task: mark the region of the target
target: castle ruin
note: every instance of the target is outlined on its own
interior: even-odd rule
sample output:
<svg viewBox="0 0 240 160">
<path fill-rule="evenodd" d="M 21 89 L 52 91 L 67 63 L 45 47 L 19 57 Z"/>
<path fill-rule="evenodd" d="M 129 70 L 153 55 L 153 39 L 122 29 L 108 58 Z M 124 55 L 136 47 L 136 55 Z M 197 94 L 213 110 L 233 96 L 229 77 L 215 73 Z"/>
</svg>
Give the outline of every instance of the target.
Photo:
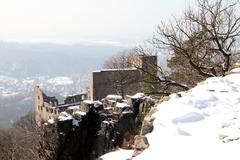
<svg viewBox="0 0 240 160">
<path fill-rule="evenodd" d="M 86 112 L 87 108 L 87 99 L 92 101 L 97 100 L 101 100 L 109 95 L 119 95 L 123 98 L 127 95 L 132 95 L 140 91 L 141 91 L 141 85 L 143 81 L 147 76 L 142 70 L 153 75 L 157 75 L 156 65 L 157 67 L 157 56 L 135 55 L 129 58 L 131 64 L 131 68 L 113 69 L 105 69 L 98 71 L 92 72 L 89 90 L 88 94 L 81 94 L 65 97 L 64 101 L 61 105 L 56 97 L 50 97 L 45 94 L 37 85 L 35 88 L 35 117 L 37 123 L 40 124 L 50 119 L 55 118 L 62 112 L 67 110 L 68 108 L 75 107 L 79 107 L 81 111 Z"/>
<path fill-rule="evenodd" d="M 137 134 L 138 126 L 141 122 L 142 118 L 149 110 L 154 105 L 154 101 L 150 97 L 146 96 L 142 93 L 134 94 L 141 90 L 141 84 L 145 78 L 145 74 L 140 70 L 142 69 L 155 75 L 158 73 L 151 69 L 152 67 L 157 65 L 157 56 L 135 56 L 130 59 L 132 64 L 132 68 L 115 69 L 96 71 L 92 73 L 92 77 L 90 89 L 90 94 L 79 94 L 65 97 L 64 102 L 60 104 L 57 98 L 48 96 L 41 90 L 39 86 L 35 86 L 35 118 L 38 126 L 44 130 L 44 133 L 51 135 L 52 129 L 58 132 L 56 136 L 61 144 L 58 149 L 60 158 L 69 157 L 73 159 L 87 159 L 85 160 L 95 159 L 103 154 L 119 147 L 126 148 L 131 148 L 133 141 L 133 137 Z M 43 147 L 49 139 L 43 136 L 43 141 L 40 142 Z M 67 148 L 74 148 L 75 150 L 70 152 Z M 45 148 L 44 152 L 49 152 L 46 145 Z M 125 96 L 128 95 L 135 95 L 133 96 Z M 101 101 L 95 101 L 99 99 Z"/>
<path fill-rule="evenodd" d="M 84 99 L 86 99 L 87 94 L 81 94 L 70 96 L 65 97 L 64 102 L 63 104 L 59 104 L 58 99 L 55 97 L 50 97 L 45 94 L 40 88 L 39 86 L 36 86 L 34 90 L 35 104 L 35 119 L 38 125 L 41 125 L 41 123 L 45 122 L 50 119 L 53 119 L 58 117 L 60 113 L 64 111 L 70 107 L 77 106 L 79 106 Z"/>
<path fill-rule="evenodd" d="M 129 59 L 131 66 L 130 68 L 114 69 L 104 69 L 97 71 L 93 71 L 91 77 L 89 91 L 89 99 L 94 100 L 100 100 L 110 94 L 119 95 L 123 97 L 126 95 L 132 95 L 140 91 L 141 91 L 141 86 L 142 82 L 146 79 L 149 73 L 153 75 L 153 77 L 157 75 L 157 56 L 155 55 L 135 55 L 130 57 Z"/>
</svg>

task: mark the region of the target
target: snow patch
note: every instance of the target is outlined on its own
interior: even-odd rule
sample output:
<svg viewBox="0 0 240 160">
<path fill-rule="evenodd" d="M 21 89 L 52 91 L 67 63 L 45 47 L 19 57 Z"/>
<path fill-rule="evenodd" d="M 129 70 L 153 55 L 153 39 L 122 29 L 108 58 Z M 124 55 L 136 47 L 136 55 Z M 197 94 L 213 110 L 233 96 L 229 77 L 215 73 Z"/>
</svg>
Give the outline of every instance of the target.
<svg viewBox="0 0 240 160">
<path fill-rule="evenodd" d="M 231 70 L 230 73 L 240 73 L 240 68 L 235 68 Z"/>
<path fill-rule="evenodd" d="M 47 83 L 58 85 L 69 85 L 73 84 L 73 79 L 70 77 L 56 77 L 54 78 L 49 79 L 48 78 Z"/>
<path fill-rule="evenodd" d="M 60 121 L 72 120 L 73 118 L 71 115 L 64 111 L 65 112 L 61 112 L 58 118 L 59 122 Z"/>
<path fill-rule="evenodd" d="M 144 97 L 145 96 L 144 93 L 137 93 L 134 95 L 130 97 L 133 99 L 139 99 Z"/>
<path fill-rule="evenodd" d="M 100 158 L 103 160 L 125 160 L 129 158 L 131 158 L 133 151 L 134 150 L 125 150 L 122 149 L 106 154 Z"/>
<path fill-rule="evenodd" d="M 173 119 L 172 122 L 176 124 L 181 123 L 191 123 L 199 121 L 204 120 L 204 116 L 198 113 L 194 112 L 189 112 L 191 113 L 188 113 L 179 117 Z"/>
<path fill-rule="evenodd" d="M 51 119 L 50 120 L 49 118 L 48 123 L 52 124 L 56 123 L 55 122 L 53 118 Z"/>
</svg>

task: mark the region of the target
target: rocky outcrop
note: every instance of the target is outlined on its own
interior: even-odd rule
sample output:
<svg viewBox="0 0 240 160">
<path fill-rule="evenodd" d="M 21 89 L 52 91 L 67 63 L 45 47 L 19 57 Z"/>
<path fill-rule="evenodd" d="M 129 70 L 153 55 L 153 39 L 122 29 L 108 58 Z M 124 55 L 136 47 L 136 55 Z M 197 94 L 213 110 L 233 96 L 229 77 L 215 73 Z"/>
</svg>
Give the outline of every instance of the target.
<svg viewBox="0 0 240 160">
<path fill-rule="evenodd" d="M 100 128 L 99 120 L 99 116 L 97 112 L 91 109 L 82 119 L 77 125 L 73 123 L 74 119 L 67 119 L 63 121 L 59 120 L 53 124 L 45 124 L 42 129 L 43 135 L 48 135 L 41 138 L 39 143 L 42 143 L 41 147 L 43 154 L 42 158 L 46 159 L 61 160 L 77 160 L 79 159 L 84 160 L 88 160 L 95 159 L 94 153 L 93 151 L 93 147 L 97 138 L 97 132 Z M 46 157 L 46 153 L 52 153 Z M 55 139 L 53 143 L 53 139 Z"/>
<path fill-rule="evenodd" d="M 111 96 L 104 100 L 103 104 L 98 101 L 92 101 L 84 100 L 80 106 L 73 106 L 69 107 L 64 111 L 60 113 L 57 119 L 49 119 L 43 128 L 43 134 L 49 136 L 43 136 L 42 142 L 42 153 L 52 153 L 45 159 L 62 160 L 92 160 L 106 153 L 114 150 L 120 147 L 126 149 L 133 149 L 136 144 L 134 146 L 134 138 L 137 133 L 140 114 L 144 115 L 149 106 L 144 99 L 139 98 L 145 98 L 143 94 L 139 94 L 142 96 L 135 96 L 132 100 L 132 104 L 128 104 L 126 100 L 122 100 L 119 96 Z M 52 150 L 47 144 L 56 144 Z M 54 138 L 56 143 L 51 143 Z M 54 133 L 54 136 L 50 133 Z M 138 150 L 141 150 L 137 146 Z"/>
<path fill-rule="evenodd" d="M 63 160 L 79 160 L 77 159 L 86 160 L 91 160 L 95 159 L 105 153 L 113 150 L 118 147 L 128 148 L 130 143 L 131 142 L 127 142 L 132 139 L 136 133 L 134 131 L 135 126 L 134 119 L 134 112 L 129 110 L 126 112 L 123 111 L 119 116 L 119 119 L 114 119 L 113 115 L 109 114 L 107 110 L 103 110 L 99 111 L 92 107 L 86 115 L 82 116 L 81 120 L 76 123 L 74 117 L 67 119 L 57 121 L 57 125 L 46 124 L 43 128 L 44 134 L 48 136 L 41 140 L 41 141 L 45 143 L 41 146 L 47 150 L 44 152 L 48 152 L 53 149 L 47 147 L 51 142 L 53 138 L 48 138 L 52 136 L 51 133 L 55 133 L 55 138 L 57 138 L 55 145 L 55 151 L 52 151 L 52 159 Z"/>
<path fill-rule="evenodd" d="M 136 137 L 135 135 L 134 142 L 134 152 L 132 156 L 133 157 L 134 157 L 142 153 L 143 151 L 144 150 L 148 148 L 149 146 L 149 144 L 147 138 L 145 136 L 141 136 L 137 135 Z"/>
<path fill-rule="evenodd" d="M 154 128 L 153 127 L 153 122 L 155 118 L 156 117 L 152 116 L 157 110 L 157 109 L 158 108 L 154 107 L 152 108 L 151 108 L 150 112 L 145 116 L 143 122 L 141 131 L 141 135 L 145 135 L 149 133 L 151 133 Z"/>
</svg>

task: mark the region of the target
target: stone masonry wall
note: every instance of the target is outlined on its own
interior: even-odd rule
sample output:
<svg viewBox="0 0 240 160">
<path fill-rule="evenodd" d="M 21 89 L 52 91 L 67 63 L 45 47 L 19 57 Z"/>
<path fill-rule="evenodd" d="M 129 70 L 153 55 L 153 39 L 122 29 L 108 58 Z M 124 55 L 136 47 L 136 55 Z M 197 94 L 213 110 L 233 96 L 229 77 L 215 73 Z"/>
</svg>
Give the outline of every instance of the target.
<svg viewBox="0 0 240 160">
<path fill-rule="evenodd" d="M 121 89 L 125 90 L 124 91 L 124 95 L 128 94 L 131 95 L 139 91 L 139 82 L 141 81 L 141 77 L 140 72 L 136 69 L 128 69 L 124 70 L 104 70 L 100 71 L 92 72 L 92 77 L 90 89 L 91 90 L 90 95 L 91 93 L 91 100 L 100 100 L 110 94 L 114 94 L 121 95 Z"/>
</svg>

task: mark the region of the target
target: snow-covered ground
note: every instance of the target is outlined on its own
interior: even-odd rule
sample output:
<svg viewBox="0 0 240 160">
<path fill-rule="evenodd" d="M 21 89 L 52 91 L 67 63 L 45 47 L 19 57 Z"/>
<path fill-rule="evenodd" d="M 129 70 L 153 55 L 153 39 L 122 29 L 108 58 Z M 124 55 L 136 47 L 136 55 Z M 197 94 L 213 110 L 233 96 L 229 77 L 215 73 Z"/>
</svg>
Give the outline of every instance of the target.
<svg viewBox="0 0 240 160">
<path fill-rule="evenodd" d="M 133 152 L 133 150 L 126 150 L 120 149 L 114 152 L 108 153 L 110 154 L 106 154 L 100 158 L 102 158 L 102 160 L 125 160 L 129 158 L 129 156 L 130 158 Z"/>
<path fill-rule="evenodd" d="M 231 74 L 225 77 L 218 77 L 210 78 L 200 84 L 196 87 L 186 92 L 181 93 L 181 98 L 175 94 L 171 95 L 171 99 L 158 105 L 158 111 L 153 116 L 156 118 L 154 122 L 154 128 L 153 132 L 147 135 L 148 140 L 151 146 L 141 154 L 133 159 L 136 160 L 216 160 L 239 160 L 240 156 L 239 152 L 240 144 L 240 69 L 236 69 Z M 126 159 L 125 153 L 121 151 L 117 152 L 118 158 L 114 160 Z M 116 153 L 106 154 L 104 160 L 111 159 Z"/>
</svg>

